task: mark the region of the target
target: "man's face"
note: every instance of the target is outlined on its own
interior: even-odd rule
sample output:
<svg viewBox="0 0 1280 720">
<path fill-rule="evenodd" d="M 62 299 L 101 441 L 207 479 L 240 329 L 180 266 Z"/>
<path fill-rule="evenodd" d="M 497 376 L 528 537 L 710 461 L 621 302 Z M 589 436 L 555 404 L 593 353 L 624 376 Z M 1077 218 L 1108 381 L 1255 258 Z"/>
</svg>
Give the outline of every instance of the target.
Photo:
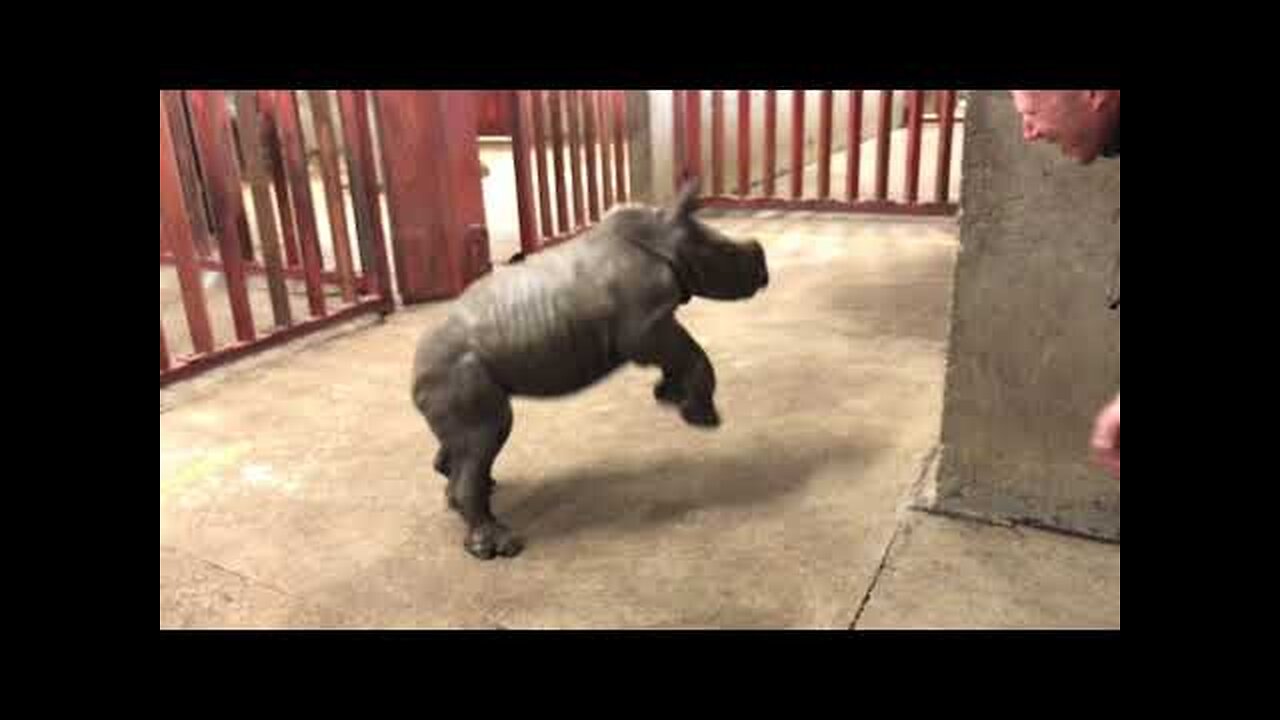
<svg viewBox="0 0 1280 720">
<path fill-rule="evenodd" d="M 1106 144 L 1118 105 L 1118 97 L 1104 91 L 1012 91 L 1014 103 L 1022 119 L 1023 138 L 1030 142 L 1041 140 L 1057 145 L 1062 153 L 1082 164 L 1088 164 L 1096 159 Z"/>
</svg>

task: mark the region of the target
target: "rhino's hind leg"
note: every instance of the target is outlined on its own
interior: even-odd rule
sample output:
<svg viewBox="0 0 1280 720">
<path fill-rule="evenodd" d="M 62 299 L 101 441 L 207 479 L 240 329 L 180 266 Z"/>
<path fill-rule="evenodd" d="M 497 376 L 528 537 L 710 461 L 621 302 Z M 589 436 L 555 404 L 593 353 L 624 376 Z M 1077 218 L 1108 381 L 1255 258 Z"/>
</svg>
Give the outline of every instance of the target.
<svg viewBox="0 0 1280 720">
<path fill-rule="evenodd" d="M 449 453 L 447 447 L 442 443 L 434 459 L 433 467 L 436 471 L 447 478 L 451 475 L 451 465 Z"/>
<path fill-rule="evenodd" d="M 451 457 L 447 446 L 441 444 L 433 463 L 434 469 L 448 481 L 452 478 L 452 467 Z M 447 484 L 445 492 L 446 500 L 450 508 L 457 510 L 461 510 L 454 500 L 453 484 L 450 480 Z M 496 483 L 491 476 L 489 482 L 491 488 L 496 488 Z"/>
<path fill-rule="evenodd" d="M 524 544 L 493 516 L 490 505 L 493 483 L 490 473 L 495 460 L 510 434 L 513 420 L 508 394 L 491 379 L 482 363 L 470 355 L 460 358 L 447 374 L 446 384 L 435 393 L 428 393 L 422 410 L 442 446 L 436 457 L 436 469 L 446 468 L 449 479 L 446 491 L 449 505 L 461 514 L 467 525 L 466 550 L 477 557 L 488 560 L 498 555 L 513 557 L 521 551 Z"/>
<path fill-rule="evenodd" d="M 667 404 L 678 405 L 682 404 L 686 397 L 685 392 L 680 382 L 677 378 L 671 376 L 664 370 L 662 377 L 654 387 L 653 392 L 655 397 L 659 402 Z"/>
</svg>

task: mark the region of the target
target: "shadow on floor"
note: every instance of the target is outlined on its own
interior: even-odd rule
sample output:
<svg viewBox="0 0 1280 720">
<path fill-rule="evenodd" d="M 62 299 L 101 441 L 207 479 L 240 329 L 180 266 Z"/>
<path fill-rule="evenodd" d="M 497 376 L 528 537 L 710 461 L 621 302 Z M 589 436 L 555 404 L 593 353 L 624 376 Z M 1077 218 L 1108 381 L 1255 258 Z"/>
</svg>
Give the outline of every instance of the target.
<svg viewBox="0 0 1280 720">
<path fill-rule="evenodd" d="M 843 462 L 862 465 L 871 459 L 876 451 L 851 447 L 832 448 L 820 454 L 793 452 L 760 442 L 752 454 L 739 457 L 698 457 L 656 458 L 648 464 L 617 468 L 583 467 L 541 479 L 532 490 L 509 503 L 503 503 L 501 481 L 494 502 L 495 513 L 514 530 L 533 541 L 570 536 L 595 527 L 606 527 L 611 532 L 630 533 L 660 525 L 677 524 L 701 510 L 768 503 L 801 490 L 822 467 Z"/>
</svg>

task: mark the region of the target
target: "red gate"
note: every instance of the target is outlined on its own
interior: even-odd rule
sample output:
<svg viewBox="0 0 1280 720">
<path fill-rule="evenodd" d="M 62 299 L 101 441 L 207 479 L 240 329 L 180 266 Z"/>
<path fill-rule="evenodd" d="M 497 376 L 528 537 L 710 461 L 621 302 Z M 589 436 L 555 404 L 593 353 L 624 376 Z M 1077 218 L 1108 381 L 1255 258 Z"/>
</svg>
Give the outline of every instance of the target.
<svg viewBox="0 0 1280 720">
<path fill-rule="evenodd" d="M 161 386 L 208 368 L 367 313 L 387 313 L 393 304 L 366 91 L 314 91 L 304 94 L 314 143 L 304 142 L 302 94 L 294 91 L 161 91 L 160 100 Z M 172 295 L 166 305 L 166 282 L 175 270 L 181 306 Z M 305 314 L 299 311 L 291 297 L 305 294 Z M 225 295 L 225 308 L 221 299 L 211 305 L 209 295 Z M 321 243 L 321 227 L 331 242 Z M 323 189 L 313 198 L 313 183 Z M 352 223 L 357 252 L 352 252 Z"/>
<path fill-rule="evenodd" d="M 701 183 L 707 196 L 700 204 L 711 207 L 888 213 L 923 215 L 954 215 L 959 205 L 951 199 L 953 129 L 957 120 L 955 91 L 935 91 L 936 114 L 926 117 L 926 91 L 905 91 L 905 145 L 902 192 L 891 195 L 890 179 L 892 139 L 895 122 L 894 91 L 848 91 L 845 154 L 843 188 L 832 191 L 832 161 L 834 90 L 819 92 L 818 128 L 815 153 L 806 153 L 806 90 L 792 90 L 789 183 L 786 196 L 779 195 L 775 180 L 787 171 L 779 171 L 777 153 L 778 90 L 756 92 L 763 95 L 763 155 L 760 173 L 753 172 L 752 153 L 751 91 L 737 90 L 737 159 L 736 186 L 731 194 L 725 191 L 725 90 L 711 92 L 710 183 Z M 675 91 L 674 120 L 676 153 L 675 180 L 677 187 L 691 175 L 705 178 L 702 119 L 702 91 Z M 930 119 L 937 125 L 937 133 L 929 133 L 935 162 L 932 200 L 921 199 L 922 142 Z M 874 112 L 875 163 L 873 169 L 861 146 L 867 138 L 864 119 Z M 805 197 L 805 168 L 816 165 L 816 194 Z M 873 92 L 878 96 L 872 109 L 864 107 L 865 92 Z M 806 154 L 817 156 L 806 162 Z"/>
<path fill-rule="evenodd" d="M 627 182 L 630 158 L 624 93 L 620 91 L 537 90 L 510 92 L 514 156 L 521 249 L 525 255 L 570 238 L 586 230 L 617 203 L 626 202 L 629 195 Z M 548 179 L 548 169 L 553 172 L 554 189 Z M 537 179 L 535 207 L 534 173 Z"/>
</svg>

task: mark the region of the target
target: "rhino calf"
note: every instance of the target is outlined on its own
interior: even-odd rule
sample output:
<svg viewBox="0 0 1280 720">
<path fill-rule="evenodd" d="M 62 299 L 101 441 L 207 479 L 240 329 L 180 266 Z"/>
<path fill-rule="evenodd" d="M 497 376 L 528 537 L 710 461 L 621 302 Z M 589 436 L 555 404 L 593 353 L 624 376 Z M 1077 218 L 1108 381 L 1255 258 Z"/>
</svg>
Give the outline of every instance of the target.
<svg viewBox="0 0 1280 720">
<path fill-rule="evenodd" d="M 769 283 L 766 257 L 759 242 L 735 242 L 695 219 L 697 183 L 686 184 L 670 207 L 629 206 L 613 210 L 583 236 L 525 258 L 521 263 L 477 280 L 458 298 L 445 321 L 418 343 L 413 367 L 412 398 L 440 445 L 433 467 L 447 478 L 446 501 L 467 522 L 465 549 L 479 559 L 518 555 L 524 544 L 490 511 L 491 469 L 513 426 L 511 396 L 551 397 L 571 394 L 594 384 L 627 363 L 661 367 L 662 375 L 653 392 L 657 401 L 677 406 L 686 423 L 710 428 L 720 424 L 714 401 L 715 373 L 705 352 L 675 318 L 675 310 L 694 296 L 728 301 L 749 298 Z"/>
</svg>

